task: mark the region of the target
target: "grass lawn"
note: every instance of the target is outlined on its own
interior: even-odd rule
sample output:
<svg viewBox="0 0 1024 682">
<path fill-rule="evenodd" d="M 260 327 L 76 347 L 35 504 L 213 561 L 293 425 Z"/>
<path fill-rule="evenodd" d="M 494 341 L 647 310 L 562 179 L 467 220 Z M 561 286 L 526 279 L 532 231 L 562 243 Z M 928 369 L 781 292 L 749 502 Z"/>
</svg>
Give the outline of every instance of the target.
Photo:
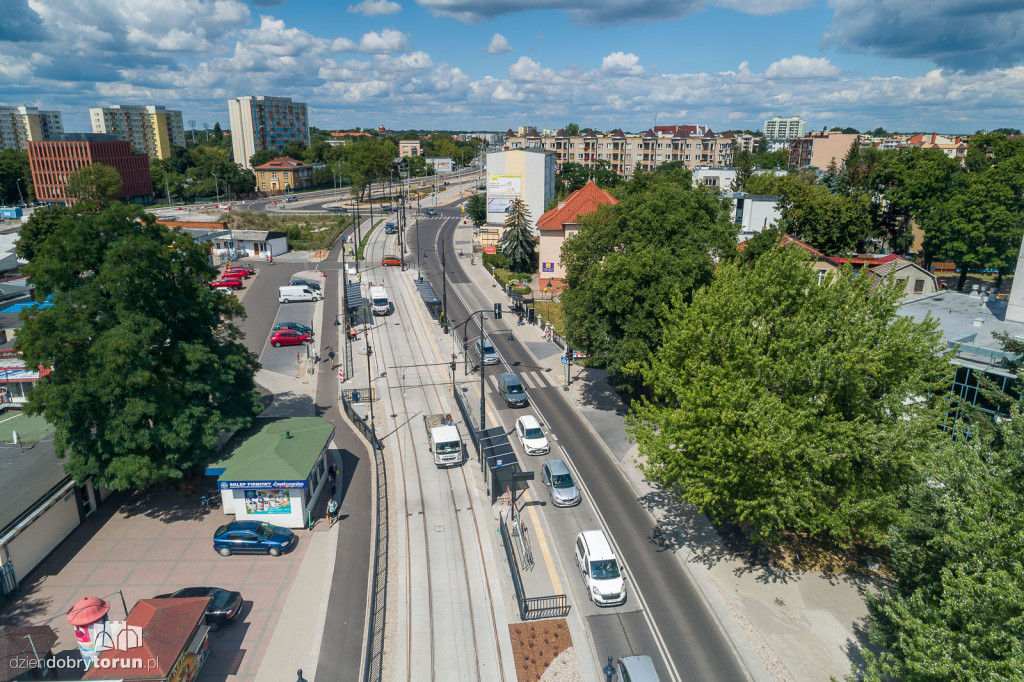
<svg viewBox="0 0 1024 682">
<path fill-rule="evenodd" d="M 559 335 L 563 335 L 565 327 L 565 320 L 562 308 L 561 302 L 553 301 L 538 301 L 534 303 L 537 311 L 544 321 L 552 324 Z"/>
</svg>

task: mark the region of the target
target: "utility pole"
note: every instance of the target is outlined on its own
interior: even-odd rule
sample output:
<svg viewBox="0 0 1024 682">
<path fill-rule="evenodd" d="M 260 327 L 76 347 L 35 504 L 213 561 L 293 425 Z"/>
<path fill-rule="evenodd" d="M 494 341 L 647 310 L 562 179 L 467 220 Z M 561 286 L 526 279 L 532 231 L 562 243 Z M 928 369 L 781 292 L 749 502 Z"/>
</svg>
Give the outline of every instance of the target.
<svg viewBox="0 0 1024 682">
<path fill-rule="evenodd" d="M 398 195 L 401 206 L 399 218 L 399 244 L 401 263 L 401 269 L 404 273 L 406 269 L 405 252 L 405 243 L 404 239 L 405 235 L 405 196 L 401 194 Z"/>
<path fill-rule="evenodd" d="M 420 217 L 420 198 L 418 194 L 417 199 L 417 213 L 415 229 L 416 243 L 416 253 L 417 257 L 416 259 L 418 274 L 418 280 L 422 282 L 422 273 L 420 259 L 420 252 L 418 221 Z"/>
<path fill-rule="evenodd" d="M 369 315 L 364 315 L 364 341 L 366 350 L 367 362 L 368 390 L 368 395 L 370 402 L 370 427 L 372 436 L 371 441 L 371 445 L 376 449 L 375 419 L 374 414 L 374 378 L 372 374 L 370 357 L 372 353 L 372 349 L 369 342 L 368 328 L 369 330 L 368 319 Z"/>
</svg>

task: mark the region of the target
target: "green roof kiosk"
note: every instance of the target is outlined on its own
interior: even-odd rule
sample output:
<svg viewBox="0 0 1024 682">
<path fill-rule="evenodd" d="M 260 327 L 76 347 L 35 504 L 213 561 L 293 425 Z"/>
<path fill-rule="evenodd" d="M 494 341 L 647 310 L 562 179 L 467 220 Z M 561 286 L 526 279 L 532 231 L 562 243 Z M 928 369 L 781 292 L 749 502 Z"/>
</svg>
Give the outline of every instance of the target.
<svg viewBox="0 0 1024 682">
<path fill-rule="evenodd" d="M 206 475 L 217 476 L 224 513 L 235 515 L 236 520 L 256 520 L 290 528 L 303 528 L 306 524 L 306 511 L 317 498 L 328 479 L 328 448 L 334 436 L 335 426 L 317 416 L 270 420 L 255 433 L 239 443 L 206 467 Z"/>
</svg>

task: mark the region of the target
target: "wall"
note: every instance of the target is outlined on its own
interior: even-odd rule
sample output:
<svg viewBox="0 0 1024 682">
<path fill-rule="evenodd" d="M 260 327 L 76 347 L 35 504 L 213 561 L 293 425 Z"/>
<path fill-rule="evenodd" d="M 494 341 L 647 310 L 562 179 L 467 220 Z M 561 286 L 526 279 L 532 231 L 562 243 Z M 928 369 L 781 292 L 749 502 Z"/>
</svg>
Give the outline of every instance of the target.
<svg viewBox="0 0 1024 682">
<path fill-rule="evenodd" d="M 17 529 L 12 533 L 13 537 L 6 542 L 0 554 L 0 563 L 9 556 L 15 568 L 15 574 L 20 582 L 54 549 L 80 524 L 79 506 L 75 493 L 74 483 L 70 480 L 51 501 L 50 505 L 41 509 L 37 514 L 30 517 Z"/>
<path fill-rule="evenodd" d="M 492 206 L 502 207 L 504 199 L 516 198 L 515 191 L 497 192 L 493 191 L 493 176 L 510 176 L 510 181 L 505 183 L 510 187 L 515 187 L 515 177 L 520 177 L 518 197 L 522 199 L 530 212 L 531 227 L 536 234 L 536 222 L 544 213 L 547 203 L 555 198 L 555 153 L 549 153 L 521 150 L 512 150 L 487 155 L 487 176 L 488 188 L 486 197 L 488 204 L 487 223 L 491 225 L 504 225 L 505 217 L 504 211 L 491 211 Z"/>
</svg>

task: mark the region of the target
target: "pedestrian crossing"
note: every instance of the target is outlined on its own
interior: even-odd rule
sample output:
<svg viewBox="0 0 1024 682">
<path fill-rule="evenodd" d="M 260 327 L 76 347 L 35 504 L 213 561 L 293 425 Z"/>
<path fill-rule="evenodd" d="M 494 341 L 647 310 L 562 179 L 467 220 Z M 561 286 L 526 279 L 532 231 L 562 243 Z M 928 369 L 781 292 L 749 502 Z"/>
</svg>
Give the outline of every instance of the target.
<svg viewBox="0 0 1024 682">
<path fill-rule="evenodd" d="M 545 372 L 542 370 L 516 371 L 515 373 L 520 379 L 527 389 L 533 389 L 548 388 L 552 386 L 550 376 L 551 372 Z M 498 373 L 495 369 L 488 368 L 485 376 L 485 380 L 493 392 L 498 393 Z"/>
</svg>

